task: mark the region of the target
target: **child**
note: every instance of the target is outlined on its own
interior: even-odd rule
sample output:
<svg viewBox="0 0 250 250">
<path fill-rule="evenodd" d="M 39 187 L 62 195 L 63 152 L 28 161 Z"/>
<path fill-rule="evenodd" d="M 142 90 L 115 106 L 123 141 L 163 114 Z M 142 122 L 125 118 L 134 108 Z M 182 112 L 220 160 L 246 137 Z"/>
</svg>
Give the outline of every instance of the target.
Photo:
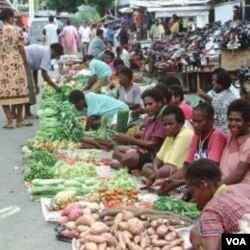
<svg viewBox="0 0 250 250">
<path fill-rule="evenodd" d="M 129 106 L 130 110 L 135 110 L 139 108 L 140 108 L 141 102 L 141 94 L 140 87 L 136 85 L 134 85 L 132 81 L 133 79 L 133 72 L 130 68 L 124 67 L 123 66 L 120 70 L 120 75 L 119 73 L 120 79 L 120 85 L 118 89 L 118 99 L 123 101 Z"/>
</svg>

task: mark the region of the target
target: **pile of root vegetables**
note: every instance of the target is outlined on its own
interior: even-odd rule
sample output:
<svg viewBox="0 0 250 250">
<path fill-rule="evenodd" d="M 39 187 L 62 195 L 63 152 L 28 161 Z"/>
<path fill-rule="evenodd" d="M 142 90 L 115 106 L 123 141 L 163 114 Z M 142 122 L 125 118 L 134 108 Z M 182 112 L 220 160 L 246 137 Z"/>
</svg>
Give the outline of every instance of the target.
<svg viewBox="0 0 250 250">
<path fill-rule="evenodd" d="M 169 224 L 169 219 L 159 218 L 143 220 L 139 218 L 132 210 L 123 210 L 115 215 L 112 225 L 105 223 L 105 212 L 98 213 L 98 216 L 90 214 L 84 214 L 77 219 L 75 223 L 76 230 L 80 232 L 74 240 L 74 246 L 76 250 L 161 250 L 182 250 L 184 242 L 174 227 Z"/>
</svg>

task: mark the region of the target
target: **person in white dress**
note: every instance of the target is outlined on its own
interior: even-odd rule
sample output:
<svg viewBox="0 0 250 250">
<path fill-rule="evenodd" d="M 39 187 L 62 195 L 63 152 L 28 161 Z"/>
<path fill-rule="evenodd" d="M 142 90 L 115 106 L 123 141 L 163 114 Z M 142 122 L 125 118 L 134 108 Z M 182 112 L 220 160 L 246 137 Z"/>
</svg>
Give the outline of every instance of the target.
<svg viewBox="0 0 250 250">
<path fill-rule="evenodd" d="M 79 35 L 81 40 L 81 44 L 83 49 L 83 54 L 86 55 L 88 50 L 89 45 L 91 38 L 91 29 L 85 21 L 83 24 L 83 25 L 80 26 L 78 30 Z"/>
</svg>

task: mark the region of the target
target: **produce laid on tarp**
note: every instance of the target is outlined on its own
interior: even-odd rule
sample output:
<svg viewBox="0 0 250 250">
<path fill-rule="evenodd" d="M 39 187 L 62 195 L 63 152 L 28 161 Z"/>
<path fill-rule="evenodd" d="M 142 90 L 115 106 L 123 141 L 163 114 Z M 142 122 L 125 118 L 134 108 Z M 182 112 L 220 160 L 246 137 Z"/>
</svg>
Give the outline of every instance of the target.
<svg viewBox="0 0 250 250">
<path fill-rule="evenodd" d="M 60 93 L 46 86 L 37 115 L 39 119 L 39 128 L 34 138 L 27 142 L 28 149 L 23 159 L 26 166 L 24 174 L 24 179 L 33 200 L 40 200 L 43 213 L 46 221 L 58 222 L 56 234 L 58 240 L 73 242 L 73 248 L 77 250 L 90 249 L 144 249 L 172 249 L 179 250 L 184 249 L 182 237 L 178 234 L 177 229 L 189 227 L 192 223 L 191 219 L 197 218 L 198 213 L 193 204 L 187 203 L 166 197 L 161 198 L 157 201 L 145 198 L 145 191 L 140 190 L 142 184 L 139 178 L 131 175 L 126 168 L 115 170 L 110 168 L 112 157 L 112 150 L 114 146 L 112 139 L 113 132 L 109 129 L 110 118 L 102 118 L 100 128 L 95 131 L 85 131 L 86 118 L 79 118 L 77 113 L 72 104 L 68 103 L 68 94 L 79 82 L 70 82 L 62 84 Z"/>
</svg>

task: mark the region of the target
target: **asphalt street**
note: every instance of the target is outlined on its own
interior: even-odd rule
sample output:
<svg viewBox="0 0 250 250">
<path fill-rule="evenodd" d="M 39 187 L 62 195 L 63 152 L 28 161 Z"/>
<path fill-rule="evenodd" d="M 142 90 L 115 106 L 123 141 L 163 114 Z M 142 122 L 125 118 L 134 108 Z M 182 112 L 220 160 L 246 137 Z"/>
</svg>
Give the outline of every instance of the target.
<svg viewBox="0 0 250 250">
<path fill-rule="evenodd" d="M 1 146 L 0 153 L 0 225 L 0 250 L 70 250 L 72 246 L 68 243 L 60 242 L 56 239 L 54 229 L 54 224 L 46 223 L 43 217 L 39 202 L 32 202 L 26 188 L 25 188 L 22 175 L 24 170 L 24 166 L 22 160 L 22 147 L 28 139 L 33 137 L 38 127 L 38 121 L 34 119 L 34 123 L 32 127 L 20 128 L 16 128 L 12 130 L 5 130 L 2 128 L 6 121 L 2 109 L 0 112 L 0 142 Z"/>
</svg>

